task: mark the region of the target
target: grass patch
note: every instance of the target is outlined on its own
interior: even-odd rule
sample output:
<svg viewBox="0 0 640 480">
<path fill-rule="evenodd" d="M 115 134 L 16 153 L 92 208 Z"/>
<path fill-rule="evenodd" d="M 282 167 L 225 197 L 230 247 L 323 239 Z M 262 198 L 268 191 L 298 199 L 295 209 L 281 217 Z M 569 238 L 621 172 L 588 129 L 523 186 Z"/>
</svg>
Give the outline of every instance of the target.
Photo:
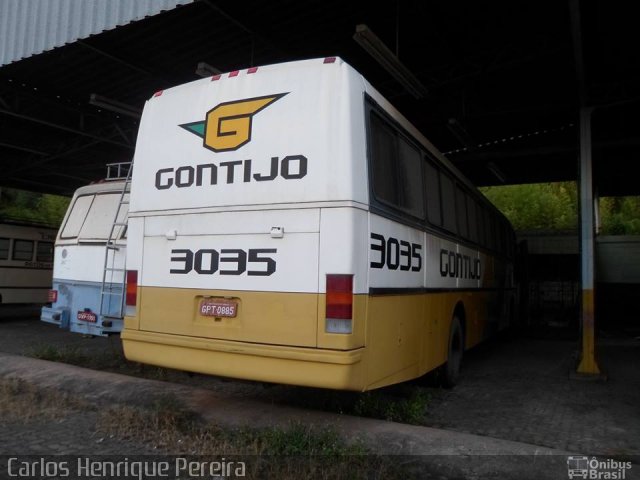
<svg viewBox="0 0 640 480">
<path fill-rule="evenodd" d="M 295 479 L 303 478 L 336 479 L 401 479 L 414 478 L 414 466 L 400 463 L 394 456 L 381 456 L 373 454 L 360 442 L 348 442 L 332 427 L 318 427 L 295 423 L 279 428 L 257 429 L 253 428 L 231 429 L 205 423 L 192 411 L 187 409 L 175 396 L 160 397 L 149 407 L 113 406 L 107 410 L 98 409 L 87 403 L 54 390 L 40 388 L 19 379 L 0 379 L 0 424 L 3 420 L 22 421 L 39 418 L 56 419 L 82 411 L 95 411 L 97 434 L 154 447 L 160 454 L 165 454 L 240 461 L 246 463 L 246 478 L 270 478 Z"/>
<path fill-rule="evenodd" d="M 108 351 L 87 353 L 85 350 L 75 346 L 67 346 L 59 347 L 52 345 L 47 344 L 34 346 L 27 354 L 28 356 L 39 359 L 69 364 L 102 371 L 107 371 L 156 380 L 167 380 L 169 370 L 161 367 L 157 367 L 129 361 L 125 358 L 122 352 L 114 348 Z"/>
<path fill-rule="evenodd" d="M 354 407 L 354 411 L 355 415 L 387 420 L 391 421 L 418 425 L 423 424 L 424 417 L 431 399 L 431 395 L 420 389 L 407 387 L 409 393 L 400 397 L 386 396 L 379 393 L 378 391 L 366 392 L 361 395 Z"/>
<path fill-rule="evenodd" d="M 347 443 L 334 428 L 327 427 L 323 428 L 294 423 L 282 428 L 254 429 L 250 428 L 228 429 L 205 423 L 170 396 L 156 401 L 152 407 L 144 409 L 125 406 L 114 407 L 100 414 L 97 427 L 100 432 L 118 438 L 147 443 L 162 452 L 175 455 L 222 456 L 247 462 L 247 478 L 286 478 L 357 479 L 408 478 L 393 462 L 393 458 L 373 455 L 360 443 Z"/>
<path fill-rule="evenodd" d="M 433 389 L 427 389 L 411 384 L 402 384 L 362 393 L 298 387 L 294 387 L 284 396 L 278 397 L 277 401 L 290 405 L 330 412 L 360 416 L 416 425 L 422 425 L 432 396 Z M 30 356 L 41 359 L 71 364 L 97 370 L 107 371 L 145 378 L 164 381 L 168 380 L 185 383 L 181 375 L 171 375 L 179 372 L 169 369 L 127 361 L 120 349 L 114 348 L 101 352 L 93 352 L 89 354 L 76 346 L 57 347 L 52 345 L 41 345 L 31 350 Z"/>
<path fill-rule="evenodd" d="M 38 418 L 58 418 L 66 415 L 75 410 L 94 410 L 93 406 L 75 397 L 52 390 L 41 389 L 20 379 L 10 378 L 0 380 L 0 419 L 27 420 Z"/>
<path fill-rule="evenodd" d="M 418 425 L 424 424 L 424 417 L 427 412 L 432 395 L 427 389 L 409 384 L 402 384 L 362 393 L 315 389 L 301 388 L 284 400 L 288 404 L 330 412 L 353 415 L 403 423 Z"/>
<path fill-rule="evenodd" d="M 38 359 L 78 365 L 82 365 L 88 363 L 89 357 L 80 351 L 80 349 L 76 347 L 70 346 L 59 348 L 52 345 L 39 345 L 32 349 L 29 356 L 31 356 Z"/>
</svg>

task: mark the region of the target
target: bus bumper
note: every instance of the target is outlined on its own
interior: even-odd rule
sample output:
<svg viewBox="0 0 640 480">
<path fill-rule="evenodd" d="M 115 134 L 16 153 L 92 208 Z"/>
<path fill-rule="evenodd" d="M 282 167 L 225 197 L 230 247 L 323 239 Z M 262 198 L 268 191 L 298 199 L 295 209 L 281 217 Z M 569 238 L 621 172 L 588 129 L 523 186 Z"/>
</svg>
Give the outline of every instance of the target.
<svg viewBox="0 0 640 480">
<path fill-rule="evenodd" d="M 125 355 L 128 360 L 169 368 L 241 379 L 343 390 L 363 391 L 366 387 L 363 357 L 365 349 L 361 348 L 345 351 L 247 343 L 243 342 L 200 338 L 135 330 L 125 328 L 121 335 Z"/>
<path fill-rule="evenodd" d="M 69 329 L 70 319 L 70 314 L 69 309 L 65 308 L 60 308 L 50 307 L 44 306 L 46 307 L 42 307 L 40 320 L 44 322 L 51 323 L 57 325 L 61 328 L 67 330 Z"/>
</svg>

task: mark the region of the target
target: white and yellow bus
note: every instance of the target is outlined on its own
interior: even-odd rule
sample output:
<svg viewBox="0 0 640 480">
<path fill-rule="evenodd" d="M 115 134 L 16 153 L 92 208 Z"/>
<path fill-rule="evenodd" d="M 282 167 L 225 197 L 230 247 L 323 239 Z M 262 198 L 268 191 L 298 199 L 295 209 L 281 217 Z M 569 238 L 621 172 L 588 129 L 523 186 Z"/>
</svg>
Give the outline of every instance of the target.
<svg viewBox="0 0 640 480">
<path fill-rule="evenodd" d="M 129 360 L 201 373 L 279 383 L 363 391 L 411 379 L 442 366 L 446 383 L 455 383 L 463 352 L 506 325 L 514 306 L 513 233 L 508 221 L 391 105 L 362 76 L 339 58 L 325 58 L 254 68 L 215 76 L 156 93 L 145 105 L 136 148 L 129 221 L 127 269 L 127 313 L 122 337 L 125 354 Z"/>
</svg>

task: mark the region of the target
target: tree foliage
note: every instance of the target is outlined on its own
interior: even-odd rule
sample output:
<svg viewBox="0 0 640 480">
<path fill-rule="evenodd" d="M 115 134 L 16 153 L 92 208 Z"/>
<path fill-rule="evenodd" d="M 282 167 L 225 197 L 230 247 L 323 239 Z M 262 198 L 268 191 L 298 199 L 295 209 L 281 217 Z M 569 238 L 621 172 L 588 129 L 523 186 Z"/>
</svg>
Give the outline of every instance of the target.
<svg viewBox="0 0 640 480">
<path fill-rule="evenodd" d="M 601 234 L 616 235 L 636 235 L 640 234 L 640 197 L 605 197 L 600 200 L 599 208 L 601 219 Z"/>
<path fill-rule="evenodd" d="M 70 202 L 69 198 L 56 195 L 46 194 L 42 194 L 7 188 L 0 189 L 0 218 L 8 218 L 18 220 L 48 224 L 56 227 L 60 225 Z"/>
<path fill-rule="evenodd" d="M 485 196 L 504 213 L 517 231 L 525 231 L 540 230 L 546 231 L 575 230 L 578 225 L 578 194 L 576 182 L 560 182 L 492 187 L 485 187 L 480 189 Z M 610 235 L 631 234 L 640 234 L 640 197 L 605 197 L 600 199 L 599 205 L 600 221 L 600 234 Z"/>
<path fill-rule="evenodd" d="M 548 183 L 487 187 L 480 188 L 481 192 L 504 213 L 517 231 L 543 230 L 547 231 L 576 230 L 578 223 L 578 195 L 576 182 L 561 182 L 559 183 Z M 24 220 L 59 226 L 69 205 L 70 198 L 48 194 L 41 194 L 3 187 L 0 191 L 0 217 Z M 640 234 L 640 197 L 606 197 L 600 199 L 599 207 L 601 227 L 600 234 L 612 235 L 631 234 Z"/>
<path fill-rule="evenodd" d="M 576 183 L 571 182 L 550 183 L 485 187 L 480 189 L 490 201 L 500 209 L 510 221 L 516 230 L 520 231 L 541 230 L 567 230 L 576 229 L 578 216 Z"/>
</svg>

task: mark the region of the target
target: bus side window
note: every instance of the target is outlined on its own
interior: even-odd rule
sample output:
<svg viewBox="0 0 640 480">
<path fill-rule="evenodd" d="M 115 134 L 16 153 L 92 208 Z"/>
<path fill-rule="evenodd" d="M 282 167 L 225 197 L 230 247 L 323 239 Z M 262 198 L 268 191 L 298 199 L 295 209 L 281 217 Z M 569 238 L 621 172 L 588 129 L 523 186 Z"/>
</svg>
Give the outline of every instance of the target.
<svg viewBox="0 0 640 480">
<path fill-rule="evenodd" d="M 13 260 L 27 261 L 31 261 L 33 258 L 34 246 L 34 242 L 29 240 L 14 240 L 13 256 L 12 257 Z"/>
<path fill-rule="evenodd" d="M 0 260 L 8 260 L 9 256 L 10 240 L 7 238 L 0 238 Z"/>
<path fill-rule="evenodd" d="M 447 230 L 453 233 L 457 233 L 455 202 L 455 193 L 453 181 L 447 174 L 440 172 L 440 183 L 442 196 L 441 196 L 443 215 L 443 227 Z"/>
<path fill-rule="evenodd" d="M 426 161 L 424 164 L 424 182 L 426 191 L 427 209 L 427 213 L 428 221 L 433 225 L 438 226 L 442 226 L 442 218 L 440 196 L 440 188 L 438 172 L 437 168 L 433 166 L 430 162 Z"/>
<path fill-rule="evenodd" d="M 465 195 L 463 191 L 460 187 L 456 187 L 456 206 L 457 218 L 458 230 L 460 234 L 464 238 L 469 238 L 467 218 L 467 211 Z"/>
<path fill-rule="evenodd" d="M 422 160 L 420 151 L 407 141 L 376 115 L 372 113 L 371 120 L 373 183 L 373 191 L 376 198 L 380 201 L 420 219 L 424 218 L 424 203 L 421 166 Z"/>
<path fill-rule="evenodd" d="M 422 181 L 422 157 L 420 151 L 414 147 L 400 136 L 398 145 L 399 147 L 399 173 L 398 177 L 399 183 L 398 187 L 399 191 L 399 207 L 406 212 L 421 219 L 424 217 L 424 191 Z"/>
<path fill-rule="evenodd" d="M 469 238 L 474 242 L 478 243 L 478 226 L 476 210 L 476 204 L 472 197 L 468 193 L 466 196 L 467 210 L 467 214 L 469 230 Z"/>
<path fill-rule="evenodd" d="M 485 217 L 486 237 L 486 241 L 488 249 L 495 249 L 495 233 L 494 222 L 490 212 L 488 210 L 484 210 Z"/>
<path fill-rule="evenodd" d="M 390 204 L 397 205 L 398 194 L 397 187 L 396 149 L 394 133 L 388 128 L 384 124 L 376 115 L 372 114 L 371 117 L 372 157 L 373 175 L 373 190 L 376 197 L 380 200 Z"/>
<path fill-rule="evenodd" d="M 481 204 L 476 202 L 475 206 L 476 208 L 476 219 L 478 231 L 478 242 L 480 246 L 486 247 L 486 239 L 485 235 L 486 235 L 484 219 L 484 210 Z"/>
<path fill-rule="evenodd" d="M 496 224 L 496 249 L 503 254 L 505 246 L 504 241 L 504 229 L 502 224 L 499 220 Z"/>
<path fill-rule="evenodd" d="M 38 242 L 36 249 L 36 261 L 41 262 L 53 262 L 53 242 Z"/>
</svg>

